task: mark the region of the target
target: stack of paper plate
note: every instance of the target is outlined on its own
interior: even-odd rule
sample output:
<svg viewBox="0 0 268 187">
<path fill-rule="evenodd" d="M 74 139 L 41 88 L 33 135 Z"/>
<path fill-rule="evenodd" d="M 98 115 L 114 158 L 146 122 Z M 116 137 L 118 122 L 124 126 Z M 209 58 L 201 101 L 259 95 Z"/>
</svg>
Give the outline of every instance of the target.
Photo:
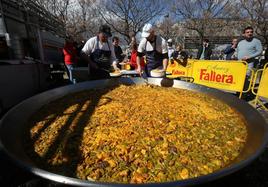
<svg viewBox="0 0 268 187">
<path fill-rule="evenodd" d="M 115 72 L 111 72 L 110 75 L 112 77 L 118 77 L 122 75 L 123 74 L 119 71 L 113 71 Z"/>
<path fill-rule="evenodd" d="M 165 75 L 165 71 L 164 71 L 160 69 L 153 69 L 150 73 L 152 77 L 164 77 Z"/>
</svg>

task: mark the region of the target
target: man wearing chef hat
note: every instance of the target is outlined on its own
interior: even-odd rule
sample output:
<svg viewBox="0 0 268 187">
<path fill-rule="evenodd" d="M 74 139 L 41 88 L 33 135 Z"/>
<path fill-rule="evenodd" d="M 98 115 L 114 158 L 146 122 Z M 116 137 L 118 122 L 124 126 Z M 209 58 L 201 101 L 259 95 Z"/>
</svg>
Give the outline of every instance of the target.
<svg viewBox="0 0 268 187">
<path fill-rule="evenodd" d="M 143 26 L 141 37 L 142 35 L 142 39 L 138 47 L 137 64 L 137 69 L 138 73 L 142 74 L 142 70 L 140 65 L 141 57 L 145 55 L 146 57 L 146 63 L 144 71 L 145 72 L 147 76 L 151 76 L 151 71 L 155 69 L 159 69 L 165 72 L 168 64 L 168 53 L 167 44 L 165 40 L 160 36 L 155 34 L 154 26 L 152 24 L 148 23 Z"/>
</svg>

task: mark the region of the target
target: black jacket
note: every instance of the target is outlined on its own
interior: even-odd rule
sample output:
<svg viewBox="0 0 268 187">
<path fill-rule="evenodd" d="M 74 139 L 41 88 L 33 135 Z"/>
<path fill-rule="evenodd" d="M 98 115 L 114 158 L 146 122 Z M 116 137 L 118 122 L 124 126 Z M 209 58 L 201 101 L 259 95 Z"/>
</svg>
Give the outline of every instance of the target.
<svg viewBox="0 0 268 187">
<path fill-rule="evenodd" d="M 210 58 L 212 54 L 212 49 L 209 44 L 208 47 L 205 47 L 204 55 L 204 59 L 206 60 L 210 60 Z M 203 49 L 203 46 L 201 46 L 198 50 L 197 59 L 200 59 Z"/>
<path fill-rule="evenodd" d="M 116 59 L 118 62 L 122 62 L 124 58 L 123 53 L 123 52 L 120 46 L 114 46 L 114 50 L 116 58 Z"/>
</svg>

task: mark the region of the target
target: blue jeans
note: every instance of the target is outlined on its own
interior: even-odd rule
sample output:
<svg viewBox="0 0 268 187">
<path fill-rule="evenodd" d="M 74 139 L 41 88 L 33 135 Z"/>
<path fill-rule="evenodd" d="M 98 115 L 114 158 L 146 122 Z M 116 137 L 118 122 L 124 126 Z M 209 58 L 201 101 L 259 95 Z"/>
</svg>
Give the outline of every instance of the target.
<svg viewBox="0 0 268 187">
<path fill-rule="evenodd" d="M 67 70 L 68 69 L 69 75 L 69 79 L 72 83 L 73 82 L 72 71 L 74 67 L 73 65 L 67 65 L 66 63 Z"/>
</svg>

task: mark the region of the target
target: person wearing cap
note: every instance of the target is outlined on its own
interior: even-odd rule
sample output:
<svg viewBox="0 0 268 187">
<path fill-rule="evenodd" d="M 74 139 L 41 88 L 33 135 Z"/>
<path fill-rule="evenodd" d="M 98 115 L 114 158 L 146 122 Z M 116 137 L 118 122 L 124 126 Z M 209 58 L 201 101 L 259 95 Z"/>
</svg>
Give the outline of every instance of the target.
<svg viewBox="0 0 268 187">
<path fill-rule="evenodd" d="M 172 39 L 168 39 L 167 43 L 168 47 L 168 55 L 169 59 L 173 59 L 173 56 L 175 51 L 173 46 L 173 42 Z"/>
<path fill-rule="evenodd" d="M 166 71 L 167 66 L 168 62 L 168 51 L 166 41 L 162 37 L 155 34 L 155 31 L 153 25 L 149 23 L 148 23 L 144 25 L 141 36 L 142 36 L 142 39 L 138 47 L 137 62 L 137 69 L 136 71 L 141 74 L 142 72 L 141 66 L 140 64 L 142 56 L 146 55 L 146 61 L 145 70 L 146 76 L 151 76 L 151 70 L 156 69 L 161 69 L 162 71 Z"/>
<path fill-rule="evenodd" d="M 112 65 L 115 70 L 119 70 L 118 69 L 116 65 L 116 59 L 113 44 L 107 39 L 112 36 L 110 27 L 107 25 L 101 25 L 98 32 L 97 36 L 90 38 L 85 44 L 81 51 L 81 57 L 82 55 L 85 60 L 87 60 L 89 68 L 89 73 L 92 80 L 110 78 L 110 76 L 109 72 L 111 68 Z"/>
</svg>

